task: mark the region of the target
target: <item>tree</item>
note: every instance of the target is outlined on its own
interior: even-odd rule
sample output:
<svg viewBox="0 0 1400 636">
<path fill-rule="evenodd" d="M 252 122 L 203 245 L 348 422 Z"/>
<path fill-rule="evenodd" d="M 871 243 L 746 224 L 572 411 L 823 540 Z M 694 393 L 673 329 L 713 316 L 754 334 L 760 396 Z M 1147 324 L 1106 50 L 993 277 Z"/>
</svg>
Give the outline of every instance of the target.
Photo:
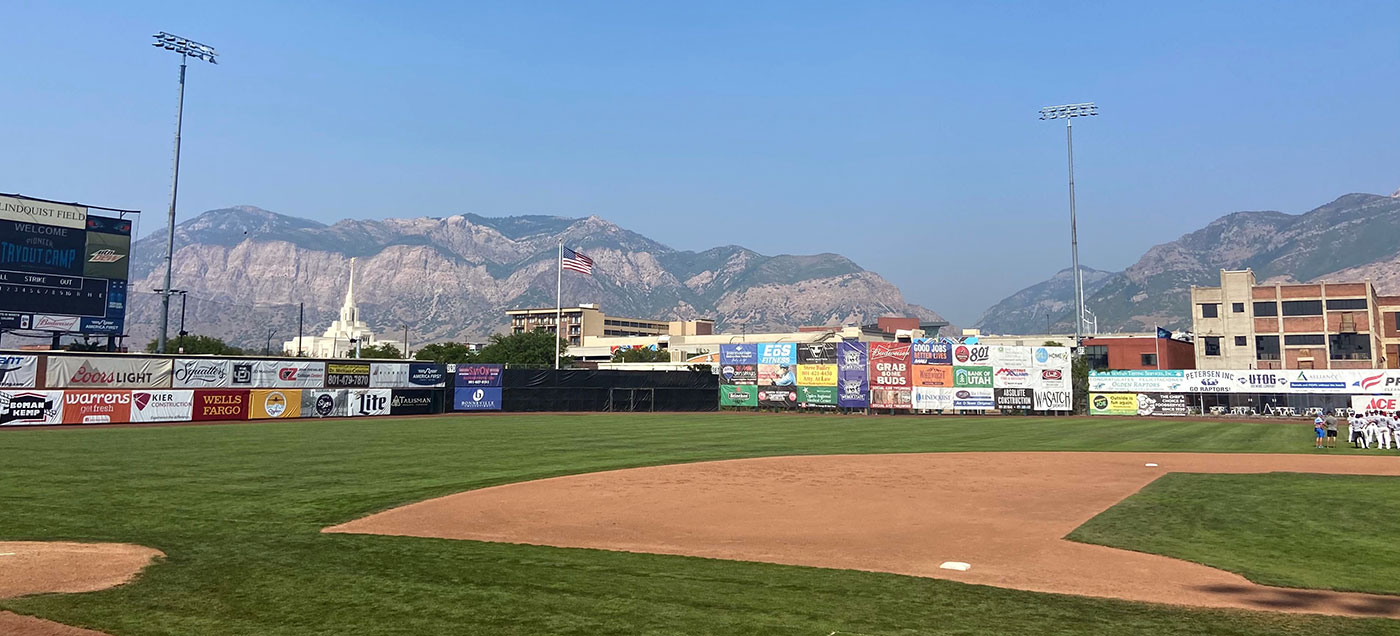
<svg viewBox="0 0 1400 636">
<path fill-rule="evenodd" d="M 1042 347 L 1043 346 L 1050 347 L 1061 347 L 1065 345 L 1057 341 L 1053 340 L 1048 340 L 1043 343 Z"/>
<path fill-rule="evenodd" d="M 445 364 L 467 363 L 472 361 L 474 354 L 466 344 L 460 343 L 447 342 L 445 343 L 434 343 L 423 346 L 414 354 L 414 359 Z"/>
<path fill-rule="evenodd" d="M 199 335 L 187 335 L 182 338 L 171 338 L 167 340 L 167 353 L 178 352 L 182 346 L 185 354 L 202 354 L 244 356 L 244 351 L 240 348 L 229 345 L 220 339 L 215 337 Z M 152 353 L 157 351 L 158 341 L 154 340 L 146 345 L 145 350 Z"/>
<path fill-rule="evenodd" d="M 555 352 L 555 334 L 541 329 L 529 332 L 509 335 L 491 335 L 490 343 L 470 358 L 470 362 L 501 364 L 534 365 L 553 365 Z M 567 349 L 567 342 L 559 341 L 560 365 L 571 363 L 572 359 L 564 355 Z"/>
<path fill-rule="evenodd" d="M 1072 359 L 1071 377 L 1074 400 L 1073 412 L 1079 414 L 1088 414 L 1088 361 L 1083 355 L 1074 355 Z"/>
<path fill-rule="evenodd" d="M 403 357 L 402 352 L 392 343 L 382 342 L 375 345 L 361 348 L 360 358 L 377 358 L 398 359 Z"/>
<path fill-rule="evenodd" d="M 668 350 L 662 349 L 653 350 L 647 347 L 635 347 L 628 349 L 620 349 L 612 354 L 611 362 L 632 363 L 670 362 L 671 358 Z"/>
</svg>

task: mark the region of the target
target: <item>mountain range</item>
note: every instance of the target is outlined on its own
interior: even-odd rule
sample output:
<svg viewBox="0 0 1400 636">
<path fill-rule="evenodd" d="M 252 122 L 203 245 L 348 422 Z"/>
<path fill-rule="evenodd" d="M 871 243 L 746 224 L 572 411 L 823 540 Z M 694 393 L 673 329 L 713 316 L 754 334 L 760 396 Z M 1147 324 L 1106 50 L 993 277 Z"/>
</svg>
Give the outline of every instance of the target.
<svg viewBox="0 0 1400 636">
<path fill-rule="evenodd" d="M 661 319 L 715 318 L 722 330 L 785 331 L 804 325 L 866 324 L 888 314 L 942 321 L 935 311 L 906 302 L 896 286 L 839 254 L 767 256 L 732 244 L 698 252 L 677 250 L 595 216 L 581 219 L 552 216 L 485 217 L 474 215 L 342 221 L 329 225 L 246 206 L 208 211 L 176 226 L 173 288 L 187 291 L 184 320 L 190 333 L 217 336 L 250 348 L 275 350 L 298 332 L 298 313 L 304 304 L 306 335 L 320 335 L 340 308 L 350 274 L 350 258 L 356 258 L 355 290 L 362 317 L 380 336 L 399 340 L 407 327 L 410 341 L 479 340 L 506 327 L 505 309 L 555 305 L 557 240 L 592 257 L 596 264 L 593 276 L 564 272 L 563 303 L 598 303 L 608 315 Z M 132 346 L 143 346 L 158 331 L 159 296 L 149 291 L 163 286 L 164 232 L 157 232 L 133 243 L 128 329 Z M 181 298 L 172 298 L 171 337 L 179 328 Z"/>
<path fill-rule="evenodd" d="M 1393 195 L 1349 194 L 1300 215 L 1273 211 L 1245 211 L 1228 214 L 1173 241 L 1152 247 L 1135 263 L 1121 272 L 1105 272 L 1082 267 L 1086 308 L 1097 317 L 1100 332 L 1149 331 L 1156 325 L 1177 329 L 1190 329 L 1190 286 L 1219 286 L 1219 270 L 1251 268 L 1261 283 L 1332 281 L 1351 281 L 1370 278 L 1380 293 L 1400 293 L 1400 191 Z M 985 333 L 1023 334 L 1073 331 L 1073 288 L 1068 267 L 1047 280 L 1019 291 L 988 309 L 975 325 Z"/>
</svg>

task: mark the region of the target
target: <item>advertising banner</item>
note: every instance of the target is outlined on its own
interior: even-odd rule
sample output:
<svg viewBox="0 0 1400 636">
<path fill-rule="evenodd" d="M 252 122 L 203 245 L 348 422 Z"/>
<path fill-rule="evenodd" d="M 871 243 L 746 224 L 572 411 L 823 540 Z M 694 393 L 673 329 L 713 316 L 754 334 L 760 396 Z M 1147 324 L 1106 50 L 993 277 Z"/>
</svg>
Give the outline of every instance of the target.
<svg viewBox="0 0 1400 636">
<path fill-rule="evenodd" d="M 953 365 L 952 350 L 953 344 L 933 338 L 922 338 L 913 340 L 911 347 L 911 363 L 915 365 L 944 365 L 949 366 Z"/>
<path fill-rule="evenodd" d="M 973 366 L 991 366 L 991 360 L 990 345 L 969 345 L 959 344 L 953 346 L 953 351 L 954 365 Z"/>
<path fill-rule="evenodd" d="M 945 365 L 928 365 L 915 363 L 912 369 L 911 378 L 913 387 L 937 387 L 950 388 L 954 386 L 954 367 Z"/>
<path fill-rule="evenodd" d="M 870 383 L 872 391 L 878 387 L 909 387 L 911 383 L 910 376 L 911 345 L 907 343 L 889 342 L 870 342 L 869 347 L 869 363 Z M 872 405 L 877 401 L 872 394 Z"/>
<path fill-rule="evenodd" d="M 800 405 L 809 406 L 837 406 L 838 402 L 838 392 L 835 386 L 798 386 L 798 401 Z"/>
<path fill-rule="evenodd" d="M 1032 410 L 1035 405 L 1032 388 L 994 388 L 994 394 L 995 405 L 997 409 L 1011 409 Z"/>
<path fill-rule="evenodd" d="M 1289 392 L 1289 378 L 1285 371 L 1268 371 L 1250 370 L 1252 371 L 1236 372 L 1235 380 L 1238 384 L 1234 392 L 1253 393 L 1272 393 Z"/>
<path fill-rule="evenodd" d="M 6 196 L 0 196 L 0 219 L 79 229 L 85 228 L 87 219 L 87 207 Z"/>
<path fill-rule="evenodd" d="M 1238 385 L 1236 379 L 1235 372 L 1215 370 L 1189 370 L 1183 372 L 1181 385 L 1176 389 L 1168 392 L 1183 390 L 1194 393 L 1224 393 L 1235 392 Z"/>
<path fill-rule="evenodd" d="M 756 365 L 758 361 L 757 345 L 753 344 L 726 344 L 720 346 L 720 365 Z"/>
<path fill-rule="evenodd" d="M 392 391 L 390 410 L 390 415 L 418 415 L 439 413 L 443 412 L 443 396 L 444 392 L 427 389 L 402 389 Z"/>
<path fill-rule="evenodd" d="M 52 388 L 136 388 L 141 389 L 170 387 L 173 365 L 172 359 L 142 358 L 122 356 L 104 357 L 50 356 L 47 361 L 46 386 Z"/>
<path fill-rule="evenodd" d="M 874 408 L 895 409 L 912 409 L 912 391 L 910 387 L 872 386 L 870 390 L 870 406 Z"/>
<path fill-rule="evenodd" d="M 87 231 L 82 274 L 87 277 L 126 280 L 128 276 L 129 255 L 131 240 L 129 234 L 125 235 L 93 231 Z"/>
<path fill-rule="evenodd" d="M 1138 415 L 1138 405 L 1137 394 L 1131 393 L 1111 393 L 1109 394 L 1091 394 L 1089 402 L 1089 415 Z"/>
<path fill-rule="evenodd" d="M 796 381 L 798 385 L 812 386 L 835 387 L 837 383 L 837 364 L 797 364 Z"/>
<path fill-rule="evenodd" d="M 797 364 L 797 343 L 762 343 L 757 345 L 758 357 L 758 364 L 781 365 L 787 365 L 791 366 Z"/>
<path fill-rule="evenodd" d="M 755 407 L 758 405 L 757 396 L 757 387 L 749 385 L 728 385 L 722 384 L 720 387 L 720 406 Z"/>
<path fill-rule="evenodd" d="M 994 385 L 994 377 L 993 368 L 989 366 L 956 366 L 953 371 L 954 381 L 954 387 L 961 388 L 982 388 L 991 389 Z"/>
<path fill-rule="evenodd" d="M 502 389 L 498 386 L 471 386 L 463 387 L 459 385 L 454 391 L 454 411 L 502 410 Z"/>
<path fill-rule="evenodd" d="M 232 361 L 225 359 L 204 359 L 176 359 L 173 364 L 172 384 L 174 388 L 228 388 L 232 381 Z"/>
<path fill-rule="evenodd" d="M 1037 367 L 1032 370 L 1032 374 L 1037 381 L 1033 386 L 1037 391 L 1071 391 L 1070 375 L 1068 371 L 1055 368 L 1043 368 Z"/>
<path fill-rule="evenodd" d="M 995 367 L 993 375 L 993 386 L 997 388 L 1029 388 L 1037 385 L 1038 370 L 1033 376 L 1031 367 Z"/>
<path fill-rule="evenodd" d="M 869 388 L 867 367 L 868 361 L 868 351 L 866 343 L 852 342 L 843 342 L 838 344 L 838 405 L 847 408 L 866 408 L 869 404 Z"/>
<path fill-rule="evenodd" d="M 409 363 L 379 363 L 371 363 L 370 378 L 370 388 L 407 388 L 409 384 Z"/>
<path fill-rule="evenodd" d="M 722 384 L 753 386 L 757 384 L 757 364 L 721 364 L 720 371 L 720 379 Z"/>
<path fill-rule="evenodd" d="M 348 404 L 348 415 L 353 417 L 389 415 L 392 396 L 392 391 L 387 389 L 353 389 L 349 391 Z"/>
<path fill-rule="evenodd" d="M 131 392 L 124 390 L 70 390 L 64 392 L 62 421 L 66 424 L 90 424 L 123 423 L 130 421 Z"/>
<path fill-rule="evenodd" d="M 1068 390 L 1055 390 L 1035 389 L 1033 397 L 1035 405 L 1034 409 L 1038 411 L 1071 411 L 1073 404 L 1072 392 Z"/>
<path fill-rule="evenodd" d="M 1097 372 L 1091 370 L 1089 376 L 1089 388 L 1091 392 L 1172 392 L 1182 390 L 1185 383 L 1183 370 L 1128 370 Z"/>
<path fill-rule="evenodd" d="M 766 386 L 794 386 L 796 382 L 796 343 L 763 343 L 757 345 L 759 360 L 757 367 L 757 380 L 759 385 Z"/>
<path fill-rule="evenodd" d="M 326 388 L 369 388 L 371 365 L 367 363 L 326 363 L 326 377 L 325 384 Z"/>
<path fill-rule="evenodd" d="M 252 390 L 249 394 L 249 419 L 300 418 L 301 414 L 302 399 L 300 390 Z"/>
<path fill-rule="evenodd" d="M 235 420 L 248 420 L 249 407 L 249 391 L 236 389 L 224 389 L 222 390 L 195 390 L 192 417 L 192 421 Z"/>
<path fill-rule="evenodd" d="M 457 364 L 455 376 L 455 386 L 459 388 L 464 387 L 501 387 L 502 365 L 494 364 Z"/>
<path fill-rule="evenodd" d="M 71 228 L 20 221 L 0 220 L 0 269 L 24 273 L 53 274 L 68 276 L 83 276 L 86 240 L 86 232 L 80 228 Z"/>
<path fill-rule="evenodd" d="M 995 397 L 994 390 L 990 388 L 955 388 L 953 392 L 953 409 L 979 410 L 995 409 Z"/>
<path fill-rule="evenodd" d="M 797 345 L 797 353 L 796 364 L 801 365 L 836 365 L 837 343 L 802 343 Z"/>
<path fill-rule="evenodd" d="M 1354 413 L 1364 413 L 1377 410 L 1389 412 L 1400 410 L 1400 399 L 1394 396 L 1358 395 L 1351 396 L 1351 406 Z"/>
<path fill-rule="evenodd" d="M 1188 415 L 1189 411 L 1187 395 L 1181 394 L 1144 393 L 1137 395 L 1138 409 L 1138 415 L 1145 416 L 1166 416 L 1183 417 Z"/>
<path fill-rule="evenodd" d="M 25 355 L 0 355 L 0 388 L 35 388 L 37 380 L 38 357 Z"/>
<path fill-rule="evenodd" d="M 301 411 L 302 417 L 344 417 L 348 415 L 348 390 L 302 390 L 301 395 Z"/>
<path fill-rule="evenodd" d="M 39 425 L 53 425 L 62 423 L 64 404 L 63 391 L 7 390 L 0 390 L 0 426 Z"/>
<path fill-rule="evenodd" d="M 136 390 L 131 392 L 130 422 L 182 422 L 191 421 L 194 402 L 194 392 L 190 390 L 162 390 L 148 391 Z"/>
<path fill-rule="evenodd" d="M 441 388 L 446 386 L 447 374 L 446 366 L 441 364 L 422 362 L 409 363 L 409 387 L 414 388 Z"/>
<path fill-rule="evenodd" d="M 1032 355 L 1035 366 L 1040 367 L 1059 368 L 1063 369 L 1067 372 L 1071 368 L 1070 353 L 1069 347 L 1050 347 L 1043 346 L 1032 348 Z"/>
<path fill-rule="evenodd" d="M 324 362 L 262 360 L 232 363 L 232 386 L 250 386 L 256 388 L 322 388 L 326 381 L 326 366 Z"/>
<path fill-rule="evenodd" d="M 766 386 L 757 388 L 757 399 L 759 406 L 767 407 L 790 408 L 796 407 L 798 403 L 798 393 L 796 387 L 790 386 Z"/>
<path fill-rule="evenodd" d="M 993 345 L 990 350 L 991 362 L 990 366 L 999 367 L 1022 368 L 1028 368 L 1032 366 L 1032 348 L 1023 346 Z"/>
<path fill-rule="evenodd" d="M 939 387 L 915 386 L 912 390 L 912 408 L 922 410 L 952 410 L 955 390 L 950 387 Z"/>
</svg>

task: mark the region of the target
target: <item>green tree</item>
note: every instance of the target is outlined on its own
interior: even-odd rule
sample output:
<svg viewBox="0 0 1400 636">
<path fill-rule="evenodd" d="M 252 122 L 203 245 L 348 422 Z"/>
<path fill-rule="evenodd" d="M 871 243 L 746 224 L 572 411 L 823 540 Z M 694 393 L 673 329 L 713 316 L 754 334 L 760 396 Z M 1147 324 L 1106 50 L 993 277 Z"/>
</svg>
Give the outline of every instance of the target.
<svg viewBox="0 0 1400 636">
<path fill-rule="evenodd" d="M 393 343 L 384 342 L 371 346 L 361 348 L 360 357 L 365 358 L 379 358 L 396 359 L 404 357 L 402 353 Z"/>
<path fill-rule="evenodd" d="M 484 347 L 472 357 L 471 362 L 500 364 L 535 365 L 553 365 L 555 352 L 555 334 L 541 329 L 529 332 L 509 335 L 496 334 L 492 336 L 488 345 Z M 567 342 L 559 341 L 560 365 L 570 364 L 572 359 L 564 355 L 567 349 Z"/>
<path fill-rule="evenodd" d="M 611 362 L 630 363 L 671 362 L 669 351 L 665 349 L 652 350 L 646 347 L 636 347 L 629 349 L 620 349 L 612 354 Z"/>
<path fill-rule="evenodd" d="M 1088 390 L 1088 361 L 1083 355 L 1073 355 L 1072 360 L 1071 377 L 1074 401 L 1073 406 L 1073 412 L 1077 414 L 1087 414 L 1089 397 Z"/>
<path fill-rule="evenodd" d="M 446 364 L 467 363 L 472 361 L 474 354 L 466 344 L 462 343 L 448 342 L 444 343 L 434 343 L 423 346 L 413 355 L 416 360 L 429 361 Z"/>
<path fill-rule="evenodd" d="M 183 346 L 183 352 L 189 354 L 229 355 L 238 356 L 244 355 L 244 351 L 240 348 L 229 345 L 219 338 L 200 335 L 187 335 L 183 337 L 171 338 L 167 340 L 167 353 L 177 353 Z M 154 340 L 146 344 L 145 351 L 150 352 L 156 352 L 158 341 Z"/>
<path fill-rule="evenodd" d="M 1043 343 L 1042 347 L 1043 346 L 1050 347 L 1061 347 L 1065 345 L 1057 341 L 1053 340 L 1048 340 Z"/>
</svg>

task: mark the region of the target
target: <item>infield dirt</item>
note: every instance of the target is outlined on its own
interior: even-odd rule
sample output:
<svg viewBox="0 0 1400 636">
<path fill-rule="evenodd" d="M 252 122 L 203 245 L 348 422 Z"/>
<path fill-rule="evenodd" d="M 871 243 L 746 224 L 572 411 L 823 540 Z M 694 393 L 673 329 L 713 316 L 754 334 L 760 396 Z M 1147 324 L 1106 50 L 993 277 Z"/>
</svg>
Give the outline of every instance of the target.
<svg viewBox="0 0 1400 636">
<path fill-rule="evenodd" d="M 1389 457 L 1150 453 L 1024 453 L 1016 452 L 777 457 L 682 464 L 577 475 L 485 488 L 408 505 L 330 528 L 325 531 L 446 538 L 653 553 L 897 573 L 1025 590 L 1195 606 L 1354 616 L 1400 618 L 1400 597 L 1261 586 L 1232 573 L 1177 559 L 1063 540 L 1072 530 L 1167 472 L 1228 473 L 1300 472 L 1305 473 L 1400 475 L 1400 459 Z M 971 563 L 966 572 L 940 569 L 947 560 Z"/>
<path fill-rule="evenodd" d="M 101 590 L 128 582 L 156 557 L 163 556 L 160 551 L 136 545 L 103 543 L 98 544 L 55 542 L 0 542 L 0 599 L 44 593 L 74 593 Z M 0 633 L 9 636 L 106 636 L 100 632 L 77 628 L 41 619 L 0 611 Z"/>
</svg>

